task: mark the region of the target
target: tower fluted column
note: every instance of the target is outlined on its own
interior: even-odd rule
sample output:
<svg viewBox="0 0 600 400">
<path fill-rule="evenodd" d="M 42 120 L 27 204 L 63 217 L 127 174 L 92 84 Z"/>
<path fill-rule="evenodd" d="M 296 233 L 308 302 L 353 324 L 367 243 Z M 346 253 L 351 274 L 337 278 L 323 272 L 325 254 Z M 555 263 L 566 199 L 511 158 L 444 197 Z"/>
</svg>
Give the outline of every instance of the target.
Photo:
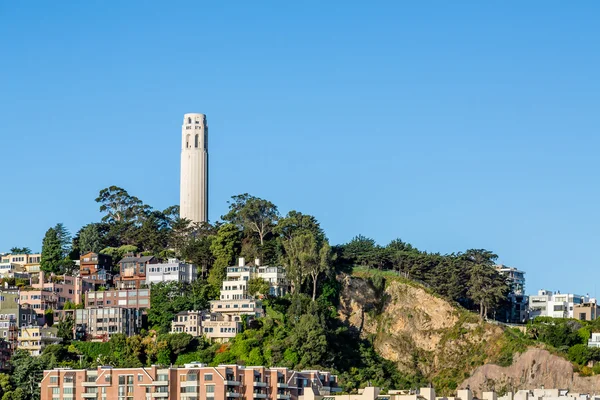
<svg viewBox="0 0 600 400">
<path fill-rule="evenodd" d="M 184 115 L 182 127 L 182 141 L 181 160 L 180 183 L 180 217 L 189 219 L 190 221 L 198 223 L 208 221 L 208 126 L 205 114 L 190 113 Z"/>
</svg>

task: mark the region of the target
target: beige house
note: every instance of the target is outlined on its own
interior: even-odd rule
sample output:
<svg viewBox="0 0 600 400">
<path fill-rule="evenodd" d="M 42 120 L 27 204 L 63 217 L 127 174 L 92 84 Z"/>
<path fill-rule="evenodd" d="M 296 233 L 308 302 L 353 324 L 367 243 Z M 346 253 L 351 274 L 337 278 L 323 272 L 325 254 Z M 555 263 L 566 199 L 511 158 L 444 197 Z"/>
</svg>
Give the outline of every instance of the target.
<svg viewBox="0 0 600 400">
<path fill-rule="evenodd" d="M 61 339 L 57 337 L 57 328 L 33 326 L 22 327 L 19 332 L 17 342 L 17 349 L 21 350 L 25 350 L 29 352 L 31 356 L 39 356 L 47 345 L 59 343 Z"/>
<path fill-rule="evenodd" d="M 186 311 L 178 313 L 175 317 L 174 320 L 171 324 L 171 333 L 187 333 L 192 336 L 197 337 L 202 335 L 202 317 L 205 312 L 201 311 Z"/>
</svg>

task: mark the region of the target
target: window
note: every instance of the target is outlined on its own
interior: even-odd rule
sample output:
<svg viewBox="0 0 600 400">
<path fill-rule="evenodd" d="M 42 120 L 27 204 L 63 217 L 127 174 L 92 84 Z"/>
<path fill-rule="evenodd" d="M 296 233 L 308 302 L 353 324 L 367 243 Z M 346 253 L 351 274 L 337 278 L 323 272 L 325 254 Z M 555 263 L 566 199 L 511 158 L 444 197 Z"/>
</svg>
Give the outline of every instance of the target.
<svg viewBox="0 0 600 400">
<path fill-rule="evenodd" d="M 214 393 L 215 387 L 214 385 L 207 385 L 206 388 L 206 393 Z"/>
<path fill-rule="evenodd" d="M 63 394 L 73 394 L 73 387 L 66 387 L 64 388 L 63 389 Z"/>
<path fill-rule="evenodd" d="M 196 133 L 195 138 L 195 148 L 198 148 L 199 137 Z"/>
<path fill-rule="evenodd" d="M 58 382 L 58 378 L 57 376 L 53 376 L 51 377 L 50 378 L 50 383 L 53 384 Z"/>
<path fill-rule="evenodd" d="M 143 380 L 143 376 L 142 374 L 138 374 L 137 377 L 138 382 L 142 382 Z"/>
<path fill-rule="evenodd" d="M 55 395 L 55 394 L 58 395 L 60 394 L 60 388 L 58 387 L 54 387 L 56 388 L 52 388 L 52 394 Z"/>
<path fill-rule="evenodd" d="M 212 381 L 213 379 L 213 375 L 211 374 L 204 374 L 204 380 L 207 381 Z M 214 385 L 213 388 L 214 390 Z"/>
</svg>

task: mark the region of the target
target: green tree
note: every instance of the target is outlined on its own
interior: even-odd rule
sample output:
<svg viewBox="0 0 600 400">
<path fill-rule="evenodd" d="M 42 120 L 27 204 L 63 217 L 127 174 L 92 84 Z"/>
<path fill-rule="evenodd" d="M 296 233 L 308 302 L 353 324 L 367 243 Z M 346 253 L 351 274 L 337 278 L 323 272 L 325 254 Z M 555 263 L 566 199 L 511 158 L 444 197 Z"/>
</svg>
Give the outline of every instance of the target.
<svg viewBox="0 0 600 400">
<path fill-rule="evenodd" d="M 54 310 L 50 308 L 44 311 L 44 316 L 45 322 L 50 328 L 53 324 L 54 320 Z"/>
<path fill-rule="evenodd" d="M 33 252 L 27 247 L 13 247 L 10 249 L 10 253 L 13 254 L 30 254 Z"/>
<path fill-rule="evenodd" d="M 74 322 L 72 314 L 68 313 L 59 320 L 56 327 L 57 329 L 57 337 L 62 338 L 64 342 L 70 342 L 73 338 Z"/>
<path fill-rule="evenodd" d="M 307 267 L 310 256 L 317 260 L 317 254 L 320 248 L 321 243 L 325 242 L 325 235 L 318 222 L 315 217 L 292 210 L 284 217 L 279 220 L 275 229 L 275 233 L 279 235 L 282 249 L 281 263 L 286 267 L 286 274 L 291 285 L 292 293 L 295 293 L 306 279 L 307 275 L 310 271 Z"/>
<path fill-rule="evenodd" d="M 236 255 L 239 254 L 241 247 L 241 237 L 240 232 L 234 224 L 223 224 L 218 230 L 216 235 L 212 241 L 210 249 L 214 257 L 214 263 L 208 278 L 209 282 L 218 289 L 220 288 L 222 280 L 226 277 L 226 268 L 234 264 Z"/>
<path fill-rule="evenodd" d="M 483 317 L 488 315 L 488 310 L 498 304 L 501 300 L 506 298 L 508 287 L 504 277 L 499 274 L 493 267 L 493 263 L 497 256 L 486 250 L 468 250 L 465 254 L 466 259 L 470 262 L 470 275 L 468 293 L 475 303 L 479 304 L 480 316 Z"/>
<path fill-rule="evenodd" d="M 248 293 L 253 296 L 261 295 L 265 296 L 269 296 L 270 285 L 267 281 L 261 278 L 257 277 L 255 278 L 251 278 L 248 282 Z"/>
<path fill-rule="evenodd" d="M 348 243 L 343 246 L 343 257 L 351 263 L 365 266 L 369 266 L 369 261 L 376 249 L 376 244 L 374 240 L 363 235 L 359 235 L 355 237 Z"/>
<path fill-rule="evenodd" d="M 246 230 L 256 233 L 259 239 L 261 247 L 264 245 L 264 239 L 267 234 L 271 232 L 275 224 L 279 217 L 279 213 L 277 207 L 270 201 L 255 197 L 246 193 L 240 195 L 232 196 L 232 201 L 229 202 L 229 211 L 222 219 L 242 227 Z"/>
<path fill-rule="evenodd" d="M 61 242 L 55 229 L 53 228 L 49 228 L 46 233 L 43 239 L 40 266 L 41 270 L 48 272 L 59 273 L 62 265 L 63 257 L 61 245 Z"/>
<path fill-rule="evenodd" d="M 81 254 L 89 252 L 99 253 L 102 249 L 106 247 L 106 242 L 101 229 L 100 224 L 94 223 L 90 223 L 92 224 L 85 225 L 79 232 L 78 246 Z"/>
</svg>

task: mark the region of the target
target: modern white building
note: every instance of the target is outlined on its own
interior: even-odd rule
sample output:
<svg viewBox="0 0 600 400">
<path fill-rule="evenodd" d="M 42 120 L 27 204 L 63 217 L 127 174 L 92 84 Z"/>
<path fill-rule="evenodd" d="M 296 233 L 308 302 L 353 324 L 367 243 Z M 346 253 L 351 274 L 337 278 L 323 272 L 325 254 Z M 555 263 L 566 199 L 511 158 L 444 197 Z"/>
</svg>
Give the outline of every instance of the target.
<svg viewBox="0 0 600 400">
<path fill-rule="evenodd" d="M 500 264 L 495 266 L 496 271 L 505 276 L 510 288 L 510 291 L 507 296 L 510 303 L 510 310 L 507 309 L 506 322 L 515 323 L 523 323 L 527 320 L 528 312 L 528 306 L 529 300 L 527 295 L 525 295 L 525 272 L 513 267 L 511 267 Z"/>
<path fill-rule="evenodd" d="M 184 115 L 182 130 L 181 168 L 180 175 L 180 217 L 188 219 L 194 223 L 208 222 L 208 126 L 205 114 L 190 113 Z"/>
<path fill-rule="evenodd" d="M 591 337 L 588 341 L 588 347 L 600 347 L 600 333 L 593 333 L 592 332 Z"/>
<path fill-rule="evenodd" d="M 549 290 L 539 290 L 537 295 L 529 296 L 529 318 L 532 319 L 538 316 L 544 316 L 556 318 L 575 318 L 574 307 L 578 305 L 591 302 L 595 303 L 595 299 L 590 299 L 589 296 L 583 296 L 575 294 L 547 291 Z"/>
<path fill-rule="evenodd" d="M 146 273 L 146 284 L 148 285 L 163 282 L 171 282 L 190 283 L 197 279 L 198 274 L 196 266 L 193 264 L 186 264 L 174 258 L 170 258 L 167 263 L 149 264 Z"/>
</svg>

